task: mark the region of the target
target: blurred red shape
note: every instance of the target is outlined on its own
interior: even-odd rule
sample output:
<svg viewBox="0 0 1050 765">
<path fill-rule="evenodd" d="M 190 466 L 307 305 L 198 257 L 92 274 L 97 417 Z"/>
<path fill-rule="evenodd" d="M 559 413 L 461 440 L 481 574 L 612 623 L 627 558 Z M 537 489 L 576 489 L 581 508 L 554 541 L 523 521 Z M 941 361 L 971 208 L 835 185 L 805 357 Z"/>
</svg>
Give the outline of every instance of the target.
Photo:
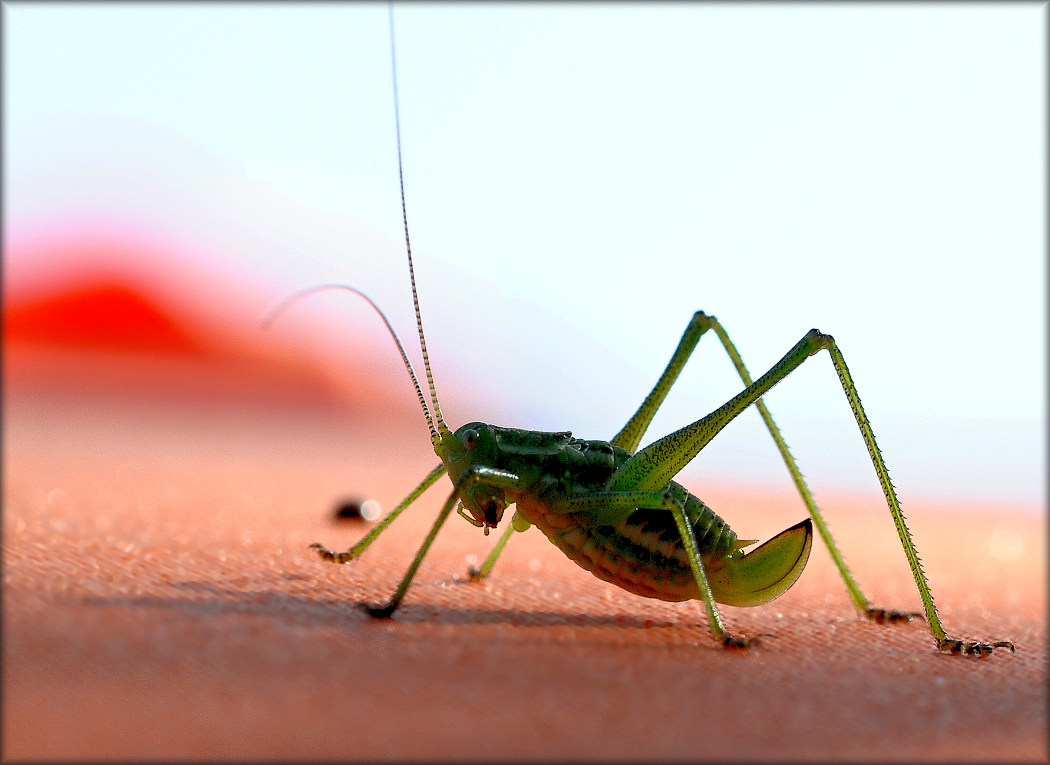
<svg viewBox="0 0 1050 765">
<path fill-rule="evenodd" d="M 219 264 L 214 269 L 190 249 L 140 237 L 68 232 L 47 242 L 15 247 L 5 244 L 3 320 L 3 385 L 5 400 L 13 393 L 43 394 L 48 402 L 57 397 L 101 397 L 119 405 L 129 396 L 174 402 L 234 404 L 263 414 L 291 406 L 380 422 L 419 423 L 419 414 L 397 359 L 377 322 L 357 327 L 301 311 L 287 318 L 279 329 L 267 331 L 260 325 L 263 314 L 281 298 L 247 276 L 240 276 Z"/>
<path fill-rule="evenodd" d="M 207 347 L 198 335 L 163 309 L 153 298 L 129 284 L 110 280 L 78 285 L 62 291 L 45 295 L 5 309 L 3 327 L 5 345 L 36 344 L 100 351 L 144 351 L 196 356 L 207 356 Z"/>
</svg>

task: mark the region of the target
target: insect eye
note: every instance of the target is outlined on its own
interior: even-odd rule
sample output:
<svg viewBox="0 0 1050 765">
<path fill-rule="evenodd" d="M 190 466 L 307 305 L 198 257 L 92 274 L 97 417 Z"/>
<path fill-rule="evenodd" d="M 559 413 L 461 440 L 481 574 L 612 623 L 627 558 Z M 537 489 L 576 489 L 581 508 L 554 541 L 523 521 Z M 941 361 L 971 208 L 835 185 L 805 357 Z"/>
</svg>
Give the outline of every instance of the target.
<svg viewBox="0 0 1050 765">
<path fill-rule="evenodd" d="M 469 451 L 473 451 L 477 446 L 479 438 L 477 431 L 471 429 L 463 432 L 462 440 L 464 447 Z"/>
</svg>

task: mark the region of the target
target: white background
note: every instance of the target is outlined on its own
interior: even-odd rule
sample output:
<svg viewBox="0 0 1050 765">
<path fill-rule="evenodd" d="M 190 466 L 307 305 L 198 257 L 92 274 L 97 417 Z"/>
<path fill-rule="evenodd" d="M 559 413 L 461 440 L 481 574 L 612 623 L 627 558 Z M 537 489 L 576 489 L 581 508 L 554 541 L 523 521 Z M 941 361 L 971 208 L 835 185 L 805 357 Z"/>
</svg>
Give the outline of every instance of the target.
<svg viewBox="0 0 1050 765">
<path fill-rule="evenodd" d="M 1045 5 L 455 5 L 395 7 L 405 177 L 423 312 L 445 414 L 453 427 L 473 419 L 608 439 L 628 419 L 664 366 L 694 309 L 720 317 L 757 377 L 813 326 L 835 335 L 846 357 L 905 505 L 910 497 L 1044 504 L 1046 456 Z M 213 266 L 263 285 L 273 299 L 314 283 L 342 281 L 364 288 L 384 307 L 408 343 L 413 329 L 401 233 L 386 5 L 30 4 L 4 6 L 4 139 L 5 259 L 19 257 L 22 244 L 82 225 L 122 227 L 185 243 Z M 819 488 L 879 490 L 826 353 L 808 362 L 766 398 L 809 479 Z M 786 474 L 755 412 L 747 412 L 686 469 L 692 477 L 786 486 Z M 706 338 L 649 432 L 650 439 L 696 419 L 739 391 L 732 368 L 714 338 Z M 350 296 L 316 298 L 333 317 L 381 328 Z"/>
</svg>

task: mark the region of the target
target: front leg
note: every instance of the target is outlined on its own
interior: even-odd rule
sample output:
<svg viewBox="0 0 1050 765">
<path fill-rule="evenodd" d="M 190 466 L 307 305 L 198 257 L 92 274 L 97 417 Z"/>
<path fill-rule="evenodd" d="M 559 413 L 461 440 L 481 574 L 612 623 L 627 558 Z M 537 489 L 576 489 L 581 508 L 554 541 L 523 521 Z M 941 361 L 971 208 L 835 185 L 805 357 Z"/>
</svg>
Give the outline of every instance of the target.
<svg viewBox="0 0 1050 765">
<path fill-rule="evenodd" d="M 423 559 L 452 510 L 462 498 L 471 496 L 470 489 L 479 484 L 496 487 L 509 488 L 516 487 L 519 481 L 518 477 L 507 472 L 480 466 L 475 466 L 467 470 L 457 481 L 442 510 L 414 558 L 391 599 L 382 606 L 364 606 L 368 614 L 377 618 L 389 618 L 399 606 L 407 591 Z M 484 518 L 487 508 L 478 508 L 472 502 L 468 507 L 472 514 L 480 513 Z"/>
<path fill-rule="evenodd" d="M 445 473 L 444 464 L 439 464 L 421 483 L 378 524 L 364 537 L 346 551 L 332 551 L 320 543 L 312 543 L 309 547 L 316 550 L 321 559 L 330 562 L 341 564 L 347 563 L 359 557 L 394 521 L 405 510 Z"/>
</svg>

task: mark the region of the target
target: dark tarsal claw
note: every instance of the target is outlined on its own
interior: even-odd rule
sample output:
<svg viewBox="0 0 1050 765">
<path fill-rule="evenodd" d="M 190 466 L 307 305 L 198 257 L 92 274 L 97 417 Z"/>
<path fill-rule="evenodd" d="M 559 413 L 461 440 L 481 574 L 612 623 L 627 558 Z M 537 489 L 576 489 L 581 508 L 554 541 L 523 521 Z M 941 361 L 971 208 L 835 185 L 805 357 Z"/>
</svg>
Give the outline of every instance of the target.
<svg viewBox="0 0 1050 765">
<path fill-rule="evenodd" d="M 913 618 L 924 619 L 924 614 L 921 612 L 906 612 L 890 609 L 877 608 L 873 607 L 865 610 L 864 614 L 866 618 L 879 624 L 888 623 L 905 623 L 910 622 Z"/>
<path fill-rule="evenodd" d="M 361 604 L 362 609 L 371 617 L 379 619 L 390 619 L 397 606 L 388 604 L 383 606 L 371 606 L 367 604 Z"/>
<path fill-rule="evenodd" d="M 344 552 L 334 552 L 319 543 L 312 543 L 309 547 L 316 550 L 320 558 L 327 561 L 339 564 L 344 564 L 352 560 L 356 557 L 348 551 Z"/>
<path fill-rule="evenodd" d="M 759 637 L 776 637 L 770 633 L 763 633 L 762 635 L 751 637 L 736 636 L 727 634 L 723 639 L 723 644 L 726 649 L 739 650 L 747 650 L 761 642 Z"/>
<path fill-rule="evenodd" d="M 992 654 L 995 648 L 1009 648 L 1010 652 L 1015 652 L 1015 647 L 1011 641 L 995 641 L 989 642 L 971 641 L 949 638 L 945 638 L 938 641 L 938 648 L 943 652 L 958 655 L 972 656 L 978 658 L 984 658 Z"/>
</svg>

